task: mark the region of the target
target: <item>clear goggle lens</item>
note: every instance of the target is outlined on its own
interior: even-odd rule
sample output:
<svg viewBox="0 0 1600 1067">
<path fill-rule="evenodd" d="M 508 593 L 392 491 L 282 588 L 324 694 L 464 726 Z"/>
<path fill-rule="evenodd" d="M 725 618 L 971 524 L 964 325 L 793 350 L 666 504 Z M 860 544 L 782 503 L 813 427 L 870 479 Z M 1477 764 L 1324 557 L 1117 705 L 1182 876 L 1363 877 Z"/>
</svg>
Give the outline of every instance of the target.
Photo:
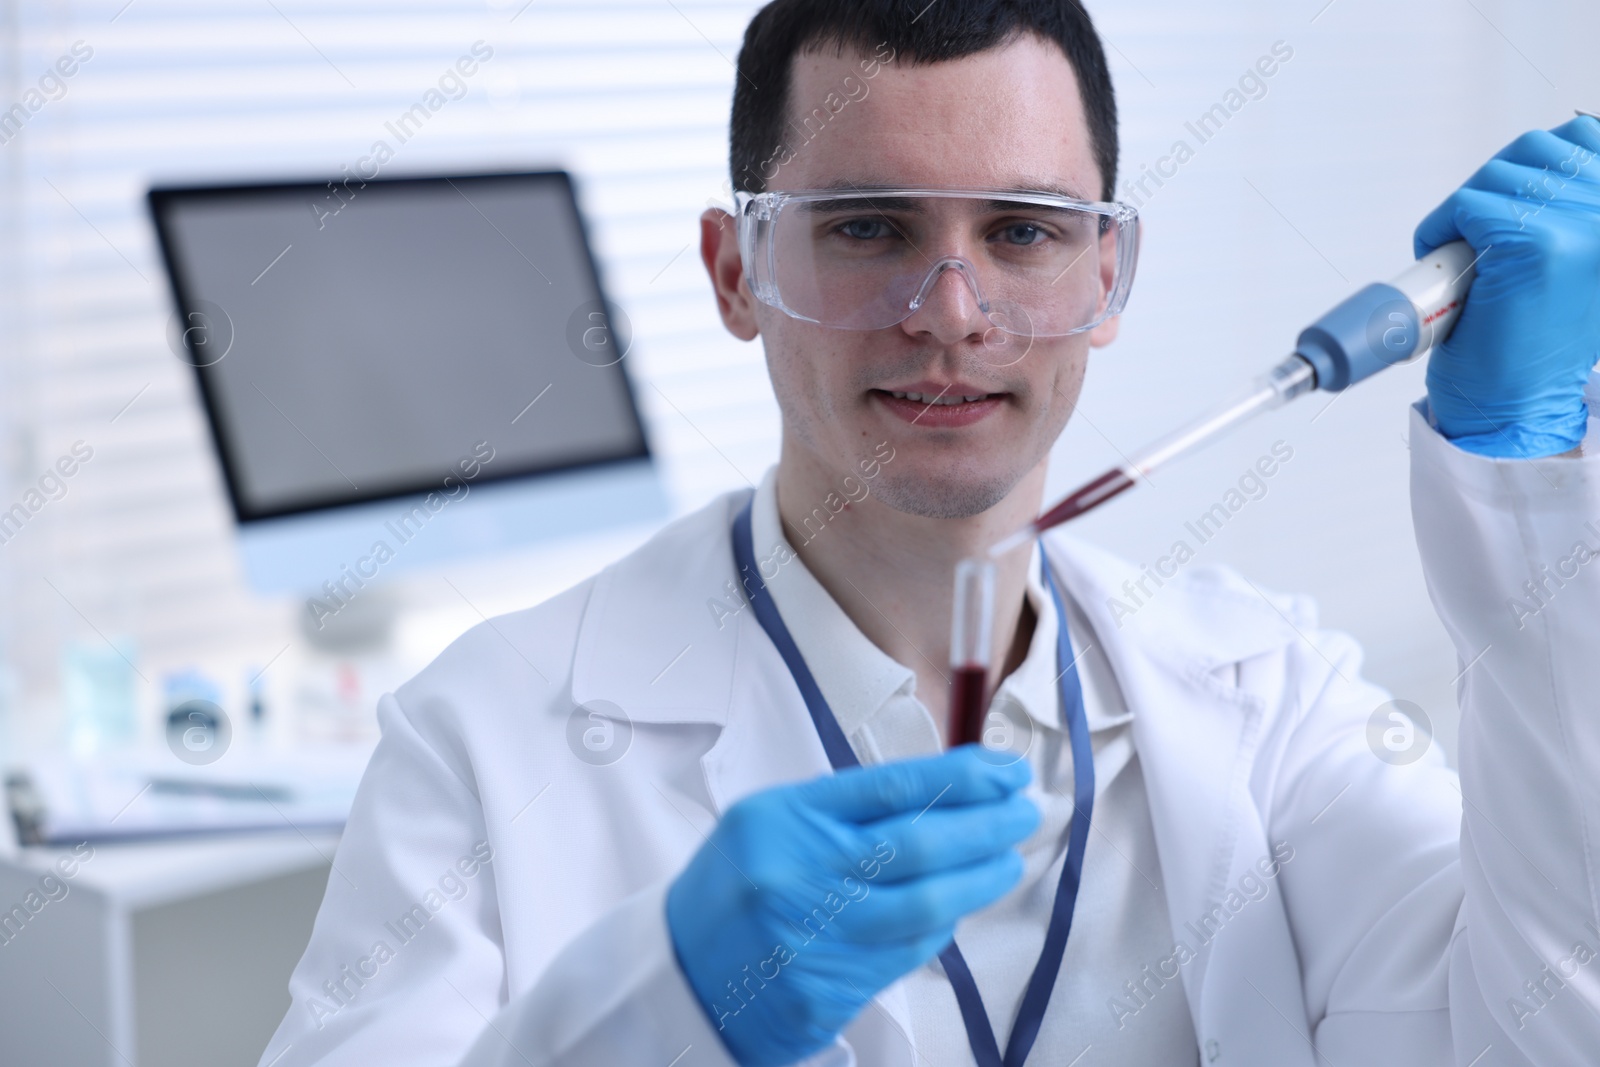
<svg viewBox="0 0 1600 1067">
<path fill-rule="evenodd" d="M 1028 338 L 1065 336 L 1089 330 L 1122 311 L 1131 285 L 1137 254 L 1137 213 L 1128 205 L 1075 200 L 1050 194 L 979 190 L 890 189 L 867 191 L 739 193 L 739 233 L 746 274 L 756 298 L 799 319 L 841 329 L 878 330 L 899 324 L 931 300 L 944 273 L 959 272 L 993 333 Z M 1006 337 L 986 338 L 986 346 L 1005 347 Z"/>
</svg>

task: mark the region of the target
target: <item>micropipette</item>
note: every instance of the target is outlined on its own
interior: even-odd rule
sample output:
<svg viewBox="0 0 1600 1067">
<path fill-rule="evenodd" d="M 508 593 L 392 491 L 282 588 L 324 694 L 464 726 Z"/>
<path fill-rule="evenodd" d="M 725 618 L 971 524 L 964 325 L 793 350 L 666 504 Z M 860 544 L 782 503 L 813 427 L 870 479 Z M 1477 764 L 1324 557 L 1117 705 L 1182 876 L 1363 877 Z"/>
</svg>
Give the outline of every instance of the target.
<svg viewBox="0 0 1600 1067">
<path fill-rule="evenodd" d="M 1446 338 L 1459 315 L 1473 279 L 1476 255 L 1464 240 L 1440 247 L 1416 262 L 1391 282 L 1370 284 L 1328 312 L 1300 334 L 1293 353 L 1254 382 L 1247 392 L 1138 452 L 1130 460 L 1085 484 L 1016 532 L 993 545 L 984 556 L 965 559 L 956 568 L 951 640 L 950 731 L 952 746 L 979 741 L 985 712 L 993 630 L 994 559 L 1034 540 L 1043 531 L 1086 513 L 1132 487 L 1140 478 L 1250 419 L 1315 389 L 1339 392 L 1387 367 L 1416 360 Z"/>
</svg>

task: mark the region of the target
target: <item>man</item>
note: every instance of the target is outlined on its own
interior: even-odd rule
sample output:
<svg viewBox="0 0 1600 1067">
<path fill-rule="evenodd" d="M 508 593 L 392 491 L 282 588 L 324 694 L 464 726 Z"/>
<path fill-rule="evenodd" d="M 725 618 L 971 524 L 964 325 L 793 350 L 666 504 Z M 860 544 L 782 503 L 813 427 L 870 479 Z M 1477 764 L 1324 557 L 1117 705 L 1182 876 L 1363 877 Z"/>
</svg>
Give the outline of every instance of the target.
<svg viewBox="0 0 1600 1067">
<path fill-rule="evenodd" d="M 946 748 L 952 569 L 1039 512 L 1049 449 L 1072 412 L 1091 348 L 1112 342 L 1132 265 L 1131 216 L 1112 205 L 1116 114 L 1099 39 L 1074 1 L 936 3 L 911 20 L 885 1 L 775 0 L 751 22 L 740 57 L 731 135 L 742 222 L 713 209 L 702 218 L 702 252 L 727 329 L 762 341 L 783 419 L 782 458 L 754 492 L 735 492 L 669 527 L 633 555 L 538 607 L 476 627 L 379 707 L 382 731 L 267 1064 L 788 1064 L 1544 1064 L 1590 1062 L 1600 1042 L 1595 826 L 1600 825 L 1600 716 L 1593 715 L 1600 592 L 1573 543 L 1600 508 L 1600 467 L 1579 448 L 1588 424 L 1583 390 L 1600 344 L 1600 122 L 1585 118 L 1517 140 L 1420 226 L 1418 252 L 1464 237 L 1480 255 L 1471 298 L 1411 420 L 1414 512 L 1430 592 L 1464 663 L 1460 785 L 1435 751 L 1410 764 L 1375 759 L 1365 730 L 1387 695 L 1360 679 L 1354 642 L 1317 629 L 1311 608 L 1214 569 L 1176 579 L 1119 629 L 1104 608 L 1127 568 L 1057 534 L 999 561 L 988 747 Z M 827 133 L 802 143 L 792 134 L 816 108 Z M 1531 575 L 1537 611 L 1505 610 Z"/>
</svg>

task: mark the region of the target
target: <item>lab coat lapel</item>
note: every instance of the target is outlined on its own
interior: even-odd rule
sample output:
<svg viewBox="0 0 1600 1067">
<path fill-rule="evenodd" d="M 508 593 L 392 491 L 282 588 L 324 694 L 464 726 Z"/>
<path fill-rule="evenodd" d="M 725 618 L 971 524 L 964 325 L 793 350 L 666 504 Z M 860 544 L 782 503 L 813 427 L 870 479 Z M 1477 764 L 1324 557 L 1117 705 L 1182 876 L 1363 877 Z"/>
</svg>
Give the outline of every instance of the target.
<svg viewBox="0 0 1600 1067">
<path fill-rule="evenodd" d="M 1057 574 L 1088 617 L 1133 713 L 1134 745 L 1143 769 L 1174 939 L 1199 952 L 1196 960 L 1180 969 L 1196 1030 L 1208 1059 L 1220 1057 L 1223 1043 L 1231 1044 L 1229 1062 L 1241 1063 L 1239 1046 L 1248 1038 L 1249 1062 L 1312 1067 L 1312 1054 L 1304 1033 L 1305 1012 L 1294 948 L 1280 892 L 1247 904 L 1214 936 L 1207 936 L 1205 919 L 1261 856 L 1270 854 L 1260 812 L 1250 792 L 1250 777 L 1266 711 L 1261 698 L 1234 686 L 1231 664 L 1283 647 L 1296 635 L 1258 595 L 1236 581 L 1213 573 L 1161 587 L 1118 626 L 1112 601 L 1131 602 L 1120 586 L 1132 571 L 1125 562 L 1074 540 L 1053 535 L 1045 540 Z"/>
<path fill-rule="evenodd" d="M 733 576 L 726 525 L 732 520 L 726 497 L 665 527 L 642 548 L 606 568 L 598 576 L 579 629 L 572 670 L 572 698 L 576 705 L 608 702 L 636 723 L 724 723 L 732 695 L 733 666 L 739 643 L 738 600 L 726 586 Z M 615 713 L 603 706 L 593 710 Z"/>
<path fill-rule="evenodd" d="M 578 704 L 610 703 L 631 721 L 656 724 L 707 723 L 723 727 L 716 742 L 702 759 L 707 789 L 717 816 L 740 797 L 761 788 L 826 773 L 830 768 L 803 701 L 784 663 L 735 587 L 730 527 L 741 494 L 733 493 L 666 528 L 643 549 L 602 572 L 580 626 L 573 667 L 573 700 Z"/>
</svg>

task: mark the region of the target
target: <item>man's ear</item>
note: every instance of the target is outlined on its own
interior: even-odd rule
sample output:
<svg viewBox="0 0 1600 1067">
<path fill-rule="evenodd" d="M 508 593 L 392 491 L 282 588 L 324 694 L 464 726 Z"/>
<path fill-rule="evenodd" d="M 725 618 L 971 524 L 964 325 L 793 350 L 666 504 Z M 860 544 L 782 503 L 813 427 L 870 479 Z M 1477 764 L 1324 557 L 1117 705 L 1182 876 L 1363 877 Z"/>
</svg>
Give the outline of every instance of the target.
<svg viewBox="0 0 1600 1067">
<path fill-rule="evenodd" d="M 735 219 L 721 208 L 710 208 L 701 215 L 701 256 L 712 282 L 720 315 L 728 331 L 743 341 L 753 340 L 759 333 L 755 312 L 755 300 L 744 280 Z"/>
<path fill-rule="evenodd" d="M 1103 347 L 1112 343 L 1118 334 L 1120 322 L 1120 316 L 1113 316 L 1090 331 L 1089 338 L 1091 347 Z"/>
<path fill-rule="evenodd" d="M 1120 316 L 1114 316 L 1103 323 L 1090 332 L 1090 347 L 1103 347 L 1112 343 L 1118 335 L 1120 323 Z M 1143 236 L 1143 217 L 1136 219 L 1136 231 L 1138 239 L 1135 244 L 1136 248 L 1142 246 Z"/>
</svg>

